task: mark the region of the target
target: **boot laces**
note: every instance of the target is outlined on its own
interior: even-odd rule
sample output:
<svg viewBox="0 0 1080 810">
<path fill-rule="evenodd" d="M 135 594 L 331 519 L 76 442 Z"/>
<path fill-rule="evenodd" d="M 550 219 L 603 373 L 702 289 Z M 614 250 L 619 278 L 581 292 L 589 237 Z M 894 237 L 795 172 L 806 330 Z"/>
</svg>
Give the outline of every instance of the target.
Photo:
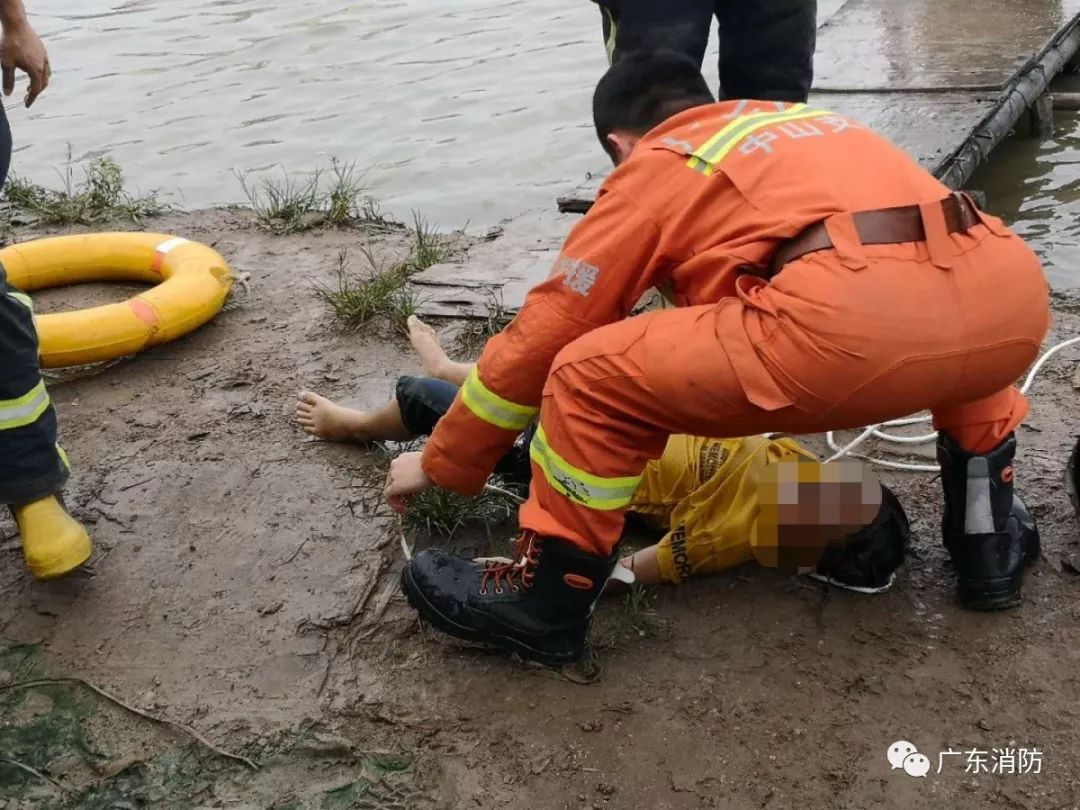
<svg viewBox="0 0 1080 810">
<path fill-rule="evenodd" d="M 493 582 L 495 595 L 504 593 L 504 584 L 513 592 L 532 586 L 535 574 L 533 570 L 538 563 L 540 549 L 534 532 L 524 531 L 515 544 L 514 558 L 508 562 L 491 561 L 486 566 L 482 576 L 479 593 L 485 596 L 488 592 L 488 583 Z"/>
</svg>

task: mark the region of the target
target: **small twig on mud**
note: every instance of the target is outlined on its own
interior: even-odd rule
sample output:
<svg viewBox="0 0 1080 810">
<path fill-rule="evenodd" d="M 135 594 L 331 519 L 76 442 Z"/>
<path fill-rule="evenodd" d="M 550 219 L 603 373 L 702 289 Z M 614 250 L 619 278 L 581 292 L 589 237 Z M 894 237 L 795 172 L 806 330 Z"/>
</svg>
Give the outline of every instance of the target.
<svg viewBox="0 0 1080 810">
<path fill-rule="evenodd" d="M 0 762 L 8 764 L 20 769 L 48 783 L 63 793 L 69 792 L 68 788 L 45 775 L 35 769 L 16 760 L 5 757 L 0 757 Z"/>
<path fill-rule="evenodd" d="M 327 664 L 315 698 L 321 697 L 329 678 L 333 666 L 336 660 L 339 650 L 339 648 L 335 641 L 334 650 L 328 657 Z M 329 637 L 324 644 L 324 651 L 329 641 Z"/>
<path fill-rule="evenodd" d="M 312 538 L 308 537 L 300 543 L 297 548 L 290 557 L 283 562 L 283 564 L 287 564 L 293 561 L 308 542 Z"/>
<path fill-rule="evenodd" d="M 0 692 L 15 689 L 24 689 L 39 686 L 72 683 L 80 684 L 109 701 L 133 714 L 156 723 L 173 727 L 184 732 L 208 749 L 221 756 L 244 764 L 255 771 L 260 770 L 260 766 L 250 759 L 241 755 L 229 752 L 215 745 L 207 740 L 191 727 L 177 721 L 153 715 L 126 703 L 86 680 L 78 677 L 61 677 L 18 682 L 0 686 Z"/>
<path fill-rule="evenodd" d="M 507 497 L 519 503 L 525 503 L 526 499 L 518 494 L 511 492 L 507 490 L 491 484 L 486 484 L 484 488 L 490 491 Z"/>
<path fill-rule="evenodd" d="M 396 526 L 397 528 L 400 544 L 406 561 L 412 560 L 412 552 L 408 545 L 404 531 L 403 519 L 400 513 L 395 513 Z"/>
<path fill-rule="evenodd" d="M 149 478 L 145 479 L 120 487 L 120 491 L 126 491 L 133 488 L 140 486 L 153 480 L 155 480 L 156 476 L 152 476 Z"/>
</svg>

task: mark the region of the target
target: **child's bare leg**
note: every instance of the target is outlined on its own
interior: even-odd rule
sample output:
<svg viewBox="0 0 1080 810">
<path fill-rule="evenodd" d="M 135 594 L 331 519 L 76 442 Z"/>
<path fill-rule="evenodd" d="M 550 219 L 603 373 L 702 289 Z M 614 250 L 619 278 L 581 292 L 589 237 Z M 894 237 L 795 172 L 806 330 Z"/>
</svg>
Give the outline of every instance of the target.
<svg viewBox="0 0 1080 810">
<path fill-rule="evenodd" d="M 377 441 L 406 441 L 413 437 L 404 425 L 398 404 L 395 399 L 375 411 L 361 411 L 341 406 L 324 397 L 306 391 L 301 393 L 296 412 L 297 421 L 306 433 L 328 440 L 362 442 Z"/>
<path fill-rule="evenodd" d="M 407 325 L 410 342 L 420 358 L 425 375 L 457 385 L 462 386 L 474 364 L 452 361 L 442 346 L 434 329 L 414 315 L 408 318 Z"/>
</svg>

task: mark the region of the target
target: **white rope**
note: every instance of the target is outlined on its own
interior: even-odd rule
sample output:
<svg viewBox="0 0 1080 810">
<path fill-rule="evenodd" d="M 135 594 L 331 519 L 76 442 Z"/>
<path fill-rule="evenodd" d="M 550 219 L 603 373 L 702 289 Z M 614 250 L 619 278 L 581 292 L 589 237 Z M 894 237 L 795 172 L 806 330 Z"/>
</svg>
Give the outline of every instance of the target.
<svg viewBox="0 0 1080 810">
<path fill-rule="evenodd" d="M 887 432 L 881 428 L 905 427 L 932 422 L 931 415 L 916 415 L 869 426 L 863 429 L 857 437 L 842 447 L 836 443 L 833 430 L 826 433 L 826 440 L 830 449 L 835 453 L 825 461 L 830 462 L 845 457 L 857 458 L 875 465 L 891 469 L 919 472 L 939 472 L 939 466 L 895 461 L 854 453 L 856 449 L 871 437 L 887 443 L 901 445 L 918 445 L 930 443 L 937 439 L 937 432 L 932 432 L 919 435 L 906 435 Z M 1026 394 L 1032 385 L 1038 373 L 1049 359 L 1064 348 L 1080 343 L 1080 337 L 1074 337 L 1057 344 L 1044 353 L 1031 368 L 1020 390 Z"/>
</svg>

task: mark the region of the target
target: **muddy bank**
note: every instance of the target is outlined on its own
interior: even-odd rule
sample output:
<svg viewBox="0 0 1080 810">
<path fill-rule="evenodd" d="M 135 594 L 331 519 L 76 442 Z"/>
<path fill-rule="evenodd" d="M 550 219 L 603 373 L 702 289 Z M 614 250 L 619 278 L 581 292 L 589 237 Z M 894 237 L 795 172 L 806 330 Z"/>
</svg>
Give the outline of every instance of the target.
<svg viewBox="0 0 1080 810">
<path fill-rule="evenodd" d="M 99 550 L 88 575 L 52 584 L 33 583 L 24 571 L 10 521 L 0 522 L 0 682 L 9 684 L 42 675 L 78 675 L 143 709 L 189 724 L 215 743 L 261 763 L 258 773 L 70 685 L 0 691 L 0 755 L 18 759 L 74 791 L 70 794 L 0 762 L 0 807 L 511 808 L 900 808 L 1071 807 L 1079 802 L 1080 649 L 1077 645 L 1080 530 L 1064 492 L 1063 471 L 1077 415 L 1075 347 L 1050 363 L 1032 389 L 1033 413 L 1021 431 L 1019 477 L 1043 529 L 1044 555 L 1030 574 L 1022 607 L 996 616 L 960 610 L 938 538 L 939 488 L 931 476 L 886 475 L 914 520 L 915 548 L 893 591 L 874 598 L 841 593 L 752 568 L 652 593 L 644 601 L 603 603 L 595 633 L 600 675 L 588 685 L 455 644 L 419 627 L 396 590 L 401 551 L 376 491 L 386 452 L 307 441 L 290 420 L 296 393 L 306 387 L 366 408 L 388 399 L 398 373 L 420 371 L 404 340 L 387 328 L 343 332 L 313 293 L 313 283 L 333 281 L 340 250 L 365 246 L 393 261 L 407 251 L 408 234 L 395 229 L 324 231 L 281 237 L 264 234 L 245 211 L 210 211 L 166 216 L 144 226 L 210 243 L 251 280 L 219 317 L 195 334 L 84 376 L 60 374 L 51 387 L 75 473 L 67 497 L 73 512 L 90 525 Z M 955 751 L 1032 748 L 1041 751 L 1039 774 L 967 773 L 967 756 L 936 756 L 951 747 Z M 912 741 L 934 766 L 925 780 L 890 771 L 884 751 L 899 738 Z M 43 310 L 123 297 L 131 289 L 91 287 L 39 296 Z M 1080 333 L 1080 298 L 1060 294 L 1051 342 Z M 460 533 L 453 545 L 482 550 L 514 529 L 507 523 Z"/>
</svg>

